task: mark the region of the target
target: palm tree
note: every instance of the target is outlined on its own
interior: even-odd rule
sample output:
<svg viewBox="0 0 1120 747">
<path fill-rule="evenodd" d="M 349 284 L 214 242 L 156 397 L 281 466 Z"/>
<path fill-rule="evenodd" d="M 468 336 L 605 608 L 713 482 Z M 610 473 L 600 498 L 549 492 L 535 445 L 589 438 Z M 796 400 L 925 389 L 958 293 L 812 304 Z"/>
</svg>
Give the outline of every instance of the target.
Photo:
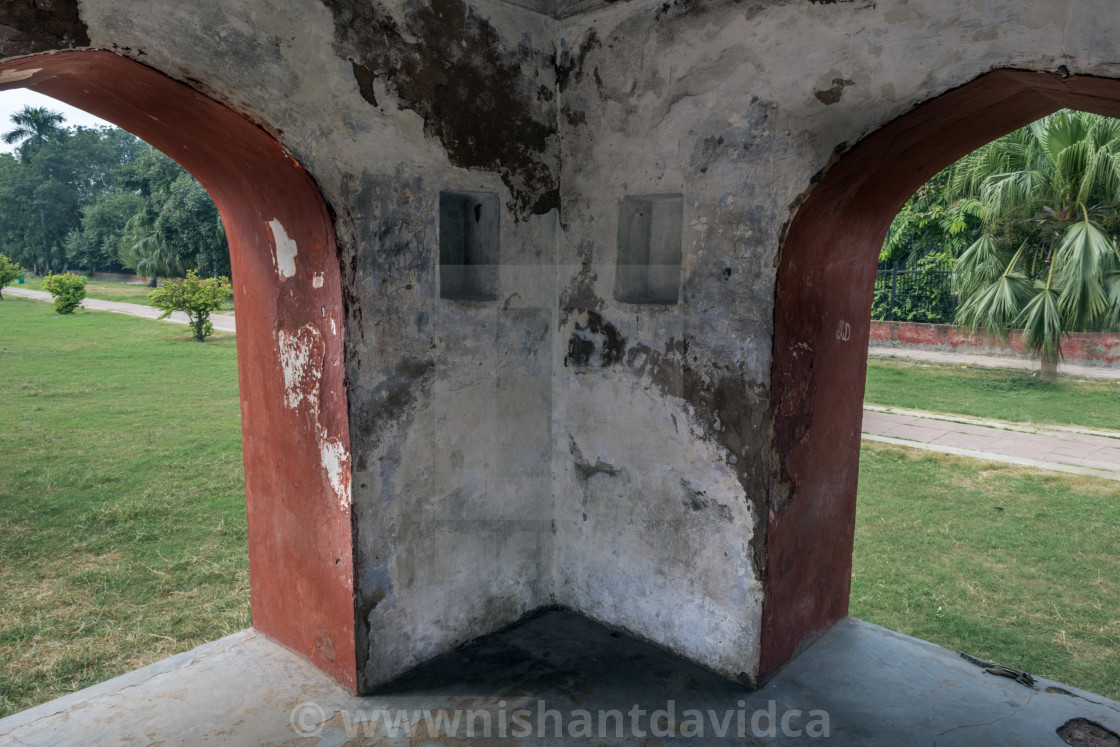
<svg viewBox="0 0 1120 747">
<path fill-rule="evenodd" d="M 1097 219 L 1116 221 L 1120 204 L 1120 120 L 1064 109 L 993 142 L 964 158 L 953 167 L 952 188 L 957 197 L 978 199 L 983 208 L 984 232 L 957 260 L 954 279 L 961 301 L 956 322 L 974 331 L 983 330 L 1006 342 L 1012 330 L 1021 330 L 1024 348 L 1040 356 L 1042 378 L 1055 381 L 1063 334 L 1120 324 L 1120 251 L 1115 240 Z"/>
<path fill-rule="evenodd" d="M 126 223 L 119 245 L 119 257 L 122 264 L 127 267 L 134 268 L 138 274 L 149 276 L 149 287 L 156 287 L 159 275 L 169 275 L 182 272 L 183 264 L 178 252 L 167 242 L 165 236 L 157 227 L 155 217 L 145 210 L 132 216 Z"/>
<path fill-rule="evenodd" d="M 61 124 L 66 120 L 61 113 L 53 112 L 44 107 L 25 106 L 22 110 L 12 114 L 9 120 L 16 126 L 2 136 L 4 142 L 9 145 L 23 141 L 19 147 L 20 158 L 24 158 L 30 153 L 62 132 Z"/>
</svg>

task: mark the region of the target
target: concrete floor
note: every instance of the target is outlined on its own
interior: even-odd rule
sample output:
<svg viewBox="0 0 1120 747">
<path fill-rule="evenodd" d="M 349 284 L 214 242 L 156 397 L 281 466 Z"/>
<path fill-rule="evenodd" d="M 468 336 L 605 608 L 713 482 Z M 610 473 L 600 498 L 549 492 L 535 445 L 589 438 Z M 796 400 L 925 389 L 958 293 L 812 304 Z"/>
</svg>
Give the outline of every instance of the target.
<svg viewBox="0 0 1120 747">
<path fill-rule="evenodd" d="M 1056 730 L 1071 719 L 1084 718 L 1120 733 L 1120 703 L 1042 679 L 1033 688 L 982 671 L 953 652 L 853 619 L 836 625 L 762 689 L 752 692 L 665 652 L 570 613 L 553 611 L 449 654 L 370 698 L 353 698 L 302 659 L 250 629 L 0 721 L 0 744 L 39 745 L 134 744 L 195 745 L 423 745 L 602 744 L 653 745 L 828 743 L 838 745 L 1064 745 Z M 453 719 L 459 713 L 457 731 L 430 732 L 424 717 Z M 393 723 L 416 718 L 417 727 L 393 730 Z M 1119 744 L 1109 738 L 1081 744 Z"/>
</svg>

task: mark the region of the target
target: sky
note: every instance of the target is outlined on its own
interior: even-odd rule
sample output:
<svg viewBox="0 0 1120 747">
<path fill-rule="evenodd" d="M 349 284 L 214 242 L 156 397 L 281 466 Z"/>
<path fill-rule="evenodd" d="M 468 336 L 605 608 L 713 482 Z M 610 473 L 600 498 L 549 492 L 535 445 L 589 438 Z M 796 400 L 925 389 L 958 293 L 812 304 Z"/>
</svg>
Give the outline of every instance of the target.
<svg viewBox="0 0 1120 747">
<path fill-rule="evenodd" d="M 8 91 L 0 91 L 0 135 L 12 129 L 10 116 L 25 106 L 44 107 L 63 114 L 66 118 L 65 126 L 79 125 L 87 127 L 112 126 L 110 123 L 95 117 L 85 112 L 46 96 L 24 89 L 16 89 Z M 18 145 L 7 145 L 0 139 L 0 153 L 13 152 Z"/>
</svg>

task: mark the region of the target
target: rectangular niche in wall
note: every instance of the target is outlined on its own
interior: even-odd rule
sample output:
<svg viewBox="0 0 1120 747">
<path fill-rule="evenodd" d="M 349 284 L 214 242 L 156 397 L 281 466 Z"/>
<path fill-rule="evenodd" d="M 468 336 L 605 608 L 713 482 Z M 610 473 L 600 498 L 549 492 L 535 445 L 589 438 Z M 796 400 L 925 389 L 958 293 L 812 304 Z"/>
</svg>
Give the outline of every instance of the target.
<svg viewBox="0 0 1120 747">
<path fill-rule="evenodd" d="M 615 297 L 621 302 L 640 304 L 674 304 L 678 302 L 680 278 L 683 207 L 683 196 L 679 194 L 659 194 L 627 196 L 622 199 L 619 222 L 618 261 Z"/>
<path fill-rule="evenodd" d="M 489 192 L 472 192 L 440 191 L 439 204 L 440 296 L 444 298 L 466 300 L 495 300 L 498 294 L 497 281 L 498 268 L 499 206 L 498 194 Z"/>
</svg>

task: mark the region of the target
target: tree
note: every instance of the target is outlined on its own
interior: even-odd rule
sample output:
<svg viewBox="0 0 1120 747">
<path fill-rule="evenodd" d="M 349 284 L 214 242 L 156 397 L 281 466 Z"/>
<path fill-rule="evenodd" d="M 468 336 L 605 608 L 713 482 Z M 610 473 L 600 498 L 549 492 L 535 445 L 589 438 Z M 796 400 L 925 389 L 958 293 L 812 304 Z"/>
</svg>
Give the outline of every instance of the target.
<svg viewBox="0 0 1120 747">
<path fill-rule="evenodd" d="M 952 185 L 955 196 L 977 199 L 983 208 L 984 232 L 957 260 L 954 279 L 961 301 L 956 321 L 974 331 L 983 330 L 1006 342 L 1012 330 L 1021 330 L 1024 347 L 1040 357 L 1043 378 L 1055 381 L 1063 334 L 1075 331 L 1093 331 L 1120 324 L 1120 251 L 1110 229 L 1120 225 L 1120 120 L 1064 109 L 993 142 L 964 158 L 953 167 Z"/>
<path fill-rule="evenodd" d="M 182 256 L 189 257 L 201 274 L 217 277 L 230 274 L 229 253 L 221 220 L 213 200 L 197 180 L 185 171 L 169 185 L 165 201 L 157 219 L 157 225 L 169 243 L 174 245 Z"/>
<path fill-rule="evenodd" d="M 52 294 L 54 301 L 54 307 L 56 312 L 60 314 L 70 314 L 78 307 L 86 295 L 86 281 L 84 277 L 78 275 L 64 274 L 49 274 L 43 280 L 42 287 Z"/>
<path fill-rule="evenodd" d="M 0 249 L 35 270 L 60 271 L 69 266 L 70 258 L 66 250 L 69 234 L 80 230 L 83 207 L 112 185 L 111 173 L 133 156 L 135 137 L 114 128 L 61 128 L 62 115 L 44 110 L 25 110 L 12 117 L 23 124 L 5 136 L 12 141 L 24 138 L 17 157 L 0 157 L 0 202 L 5 208 L 0 219 Z"/>
<path fill-rule="evenodd" d="M 160 275 L 177 274 L 193 266 L 213 276 L 229 275 L 228 247 L 217 211 L 207 192 L 173 160 L 119 128 L 61 127 L 62 115 L 43 109 L 26 109 L 12 118 L 16 127 L 4 137 L 21 144 L 17 155 L 0 155 L 0 251 L 37 273 L 77 268 L 87 272 L 102 270 L 118 271 L 126 266 L 154 279 Z M 126 230 L 131 217 L 137 220 Z"/>
<path fill-rule="evenodd" d="M 146 201 L 145 210 L 137 214 L 136 223 L 126 228 L 122 242 L 121 263 L 136 269 L 139 274 L 156 275 L 177 274 L 192 266 L 216 277 L 229 269 L 228 248 L 216 207 L 206 190 L 187 172 L 165 155 L 149 147 L 143 150 L 117 173 L 118 183 L 124 188 L 140 194 Z M 141 259 L 150 270 L 140 268 Z"/>
<path fill-rule="evenodd" d="M 60 126 L 65 120 L 64 115 L 51 111 L 44 107 L 26 106 L 21 110 L 12 114 L 10 120 L 16 127 L 3 135 L 3 141 L 9 145 L 21 142 L 19 149 L 20 157 L 24 158 L 29 154 L 65 131 Z"/>
<path fill-rule="evenodd" d="M 131 217 L 127 222 L 119 242 L 119 259 L 122 265 L 135 270 L 137 274 L 149 276 L 149 286 L 155 289 L 160 275 L 172 275 L 181 272 L 183 263 L 177 251 L 168 243 L 164 234 L 157 225 L 156 216 L 145 209 Z"/>
<path fill-rule="evenodd" d="M 149 298 L 153 306 L 163 311 L 159 318 L 166 318 L 174 311 L 181 311 L 186 313 L 197 340 L 201 342 L 212 333 L 213 329 L 209 318 L 211 313 L 219 308 L 231 296 L 231 287 L 227 277 L 199 279 L 196 270 L 189 270 L 185 279 L 174 278 L 165 280 L 164 287 L 149 292 Z"/>
<path fill-rule="evenodd" d="M 72 266 L 88 271 L 103 270 L 114 270 L 120 267 L 119 257 L 120 241 L 129 219 L 144 208 L 144 198 L 133 192 L 115 189 L 99 193 L 94 201 L 82 207 L 81 226 L 71 230 L 65 241 L 66 258 Z"/>
<path fill-rule="evenodd" d="M 892 221 L 880 255 L 880 261 L 898 262 L 903 265 L 911 266 L 922 260 L 946 261 L 956 258 L 980 236 L 982 205 L 977 199 L 959 197 L 953 193 L 951 183 L 953 167 L 949 167 L 936 175 L 911 197 Z"/>
<path fill-rule="evenodd" d="M 52 139 L 30 151 L 20 159 L 25 184 L 20 199 L 24 215 L 24 243 L 36 256 L 36 263 L 45 269 L 58 272 L 67 268 L 64 248 L 66 236 L 72 228 L 80 225 L 82 196 L 79 187 L 84 158 L 84 154 L 70 147 L 69 133 L 63 131 Z"/>
<path fill-rule="evenodd" d="M 0 254 L 0 299 L 2 299 L 2 289 L 20 277 L 22 270 L 18 264 L 9 260 L 7 256 Z"/>
</svg>

